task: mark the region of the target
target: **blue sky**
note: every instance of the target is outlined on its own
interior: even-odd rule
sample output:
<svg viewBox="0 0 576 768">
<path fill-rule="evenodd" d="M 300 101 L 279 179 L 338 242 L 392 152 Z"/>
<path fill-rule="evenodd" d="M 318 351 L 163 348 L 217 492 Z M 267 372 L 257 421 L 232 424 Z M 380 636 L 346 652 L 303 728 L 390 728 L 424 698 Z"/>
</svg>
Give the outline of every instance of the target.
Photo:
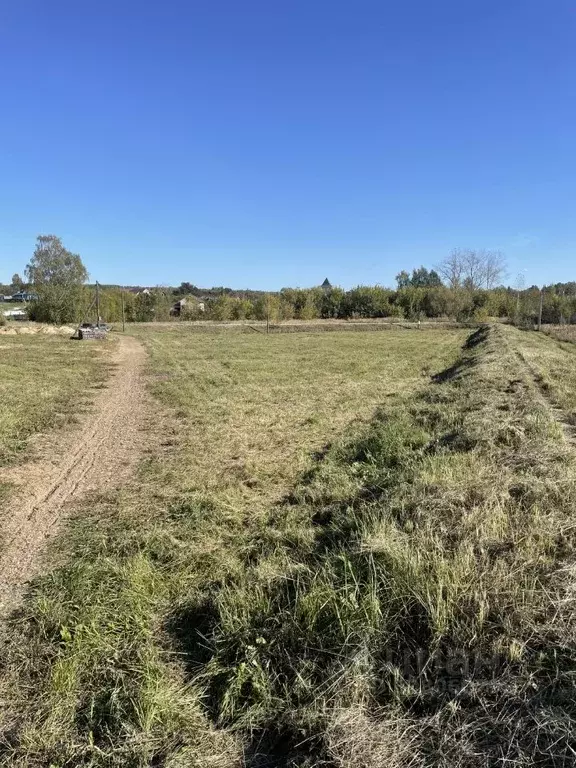
<svg viewBox="0 0 576 768">
<path fill-rule="evenodd" d="M 128 284 L 177 284 L 185 279 L 197 284 L 274 289 L 287 285 L 314 285 L 326 278 L 346 287 L 361 283 L 392 284 L 399 269 L 436 263 L 454 247 L 496 248 L 506 252 L 511 281 L 524 270 L 527 284 L 576 279 L 576 0 L 249 0 L 98 0 L 0 0 L 0 283 L 25 268 L 38 233 L 57 233 L 71 250 L 81 253 L 93 279 Z"/>
</svg>

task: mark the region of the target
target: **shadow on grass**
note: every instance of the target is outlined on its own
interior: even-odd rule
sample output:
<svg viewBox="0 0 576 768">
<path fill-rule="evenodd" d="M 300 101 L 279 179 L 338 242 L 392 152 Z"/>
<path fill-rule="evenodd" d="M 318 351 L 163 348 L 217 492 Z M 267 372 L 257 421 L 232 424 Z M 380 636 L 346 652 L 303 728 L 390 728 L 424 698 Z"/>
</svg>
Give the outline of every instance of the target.
<svg viewBox="0 0 576 768">
<path fill-rule="evenodd" d="M 456 378 L 465 371 L 474 366 L 475 360 L 471 357 L 465 356 L 459 358 L 454 364 L 432 376 L 431 379 L 435 384 L 442 384 L 450 381 Z M 464 352 L 472 350 L 480 345 L 487 340 L 490 330 L 490 326 L 482 326 L 472 334 L 466 341 L 462 348 Z"/>
<path fill-rule="evenodd" d="M 211 644 L 211 637 L 219 619 L 217 609 L 211 597 L 205 597 L 197 602 L 192 602 L 181 607 L 170 616 L 164 627 L 174 643 L 176 653 L 183 662 L 187 676 L 191 678 L 209 661 L 213 654 L 214 650 Z"/>
<path fill-rule="evenodd" d="M 322 766 L 326 768 L 336 768 L 336 764 L 327 755 L 323 739 L 318 733 L 310 734 L 304 728 L 292 723 L 276 723 L 271 723 L 267 728 L 258 730 L 253 733 L 244 755 L 246 768 L 318 768 Z"/>
</svg>

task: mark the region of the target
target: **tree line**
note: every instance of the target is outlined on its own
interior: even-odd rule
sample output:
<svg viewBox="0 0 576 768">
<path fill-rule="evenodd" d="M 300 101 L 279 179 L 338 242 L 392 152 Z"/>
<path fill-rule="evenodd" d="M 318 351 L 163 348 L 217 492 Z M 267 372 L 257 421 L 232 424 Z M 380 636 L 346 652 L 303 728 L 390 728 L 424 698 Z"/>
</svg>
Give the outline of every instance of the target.
<svg viewBox="0 0 576 768">
<path fill-rule="evenodd" d="M 127 322 L 165 321 L 174 316 L 174 304 L 180 299 L 186 298 L 179 315 L 180 320 L 208 319 L 221 321 L 242 320 L 287 320 L 378 318 L 388 317 L 415 320 L 430 318 L 448 318 L 460 321 L 483 321 L 491 317 L 506 318 L 518 323 L 533 323 L 537 321 L 541 300 L 543 323 L 576 323 L 576 282 L 561 283 L 540 288 L 504 287 L 502 283 L 505 273 L 505 260 L 500 252 L 457 248 L 432 270 L 423 266 L 397 274 L 395 288 L 362 285 L 346 290 L 328 285 L 309 288 L 284 288 L 277 292 L 235 291 L 229 288 L 201 289 L 186 281 L 177 287 L 159 287 L 143 290 L 128 290 L 119 286 L 103 286 L 100 296 L 100 314 L 108 323 L 121 321 L 123 308 Z M 79 255 L 69 252 L 55 235 L 38 236 L 34 253 L 25 271 L 25 281 L 15 274 L 8 289 L 31 289 L 39 298 L 28 306 L 31 319 L 58 324 L 72 324 L 95 317 L 93 287 L 87 286 L 88 272 Z"/>
</svg>

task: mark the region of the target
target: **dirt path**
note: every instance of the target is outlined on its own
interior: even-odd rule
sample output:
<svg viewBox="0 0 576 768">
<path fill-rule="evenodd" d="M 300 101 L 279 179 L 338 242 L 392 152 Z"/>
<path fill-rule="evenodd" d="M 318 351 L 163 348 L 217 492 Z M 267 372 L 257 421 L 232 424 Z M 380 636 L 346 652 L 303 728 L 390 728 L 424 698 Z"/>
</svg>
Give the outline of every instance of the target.
<svg viewBox="0 0 576 768">
<path fill-rule="evenodd" d="M 4 513 L 0 547 L 0 617 L 5 617 L 17 603 L 24 584 L 38 572 L 40 557 L 48 541 L 57 531 L 67 502 L 80 498 L 89 491 L 110 489 L 122 485 L 133 471 L 147 441 L 145 426 L 150 418 L 149 402 L 141 373 L 146 354 L 142 344 L 130 337 L 120 337 L 115 359 L 116 368 L 105 388 L 98 392 L 89 413 L 77 430 L 60 432 L 41 438 L 40 458 L 3 472 L 2 479 L 15 484 L 17 489 Z"/>
</svg>

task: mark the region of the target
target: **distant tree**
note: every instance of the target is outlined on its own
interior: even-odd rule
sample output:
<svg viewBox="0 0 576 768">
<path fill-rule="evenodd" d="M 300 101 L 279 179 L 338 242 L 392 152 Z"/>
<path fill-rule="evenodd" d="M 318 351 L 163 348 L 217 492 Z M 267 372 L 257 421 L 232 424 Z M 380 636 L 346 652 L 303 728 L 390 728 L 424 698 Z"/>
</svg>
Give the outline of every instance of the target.
<svg viewBox="0 0 576 768">
<path fill-rule="evenodd" d="M 499 251 L 484 251 L 484 288 L 490 291 L 499 285 L 506 274 L 506 261 L 504 255 Z"/>
<path fill-rule="evenodd" d="M 264 320 L 268 319 L 271 323 L 277 323 L 294 317 L 294 308 L 292 303 L 287 299 L 285 295 L 277 293 L 266 293 L 257 297 L 253 303 L 253 311 L 252 316 L 258 320 Z"/>
<path fill-rule="evenodd" d="M 340 287 L 331 287 L 328 289 L 323 288 L 315 296 L 316 313 L 312 314 L 308 317 L 301 315 L 302 319 L 308 319 L 319 316 L 325 319 L 335 318 L 340 316 L 342 303 L 344 298 L 344 292 Z"/>
<path fill-rule="evenodd" d="M 463 281 L 464 265 L 464 261 L 461 250 L 455 248 L 449 256 L 444 259 L 437 267 L 438 272 L 447 284 L 449 288 L 453 289 L 460 288 Z"/>
<path fill-rule="evenodd" d="M 302 318 L 302 313 L 306 314 L 306 308 L 313 293 L 310 289 L 292 288 L 282 288 L 280 294 L 282 301 L 291 307 L 291 313 L 294 318 Z"/>
<path fill-rule="evenodd" d="M 208 314 L 210 318 L 215 320 L 224 321 L 232 319 L 234 304 L 234 299 L 228 295 L 223 294 L 214 299 L 210 299 L 208 303 Z"/>
<path fill-rule="evenodd" d="M 358 286 L 348 291 L 342 299 L 340 310 L 340 315 L 345 318 L 356 317 L 383 317 L 398 314 L 393 303 L 394 294 L 391 290 L 378 286 Z"/>
<path fill-rule="evenodd" d="M 421 309 L 426 316 L 431 318 L 449 316 L 452 309 L 451 297 L 452 291 L 442 284 L 439 286 L 431 287 L 425 291 L 421 301 Z"/>
<path fill-rule="evenodd" d="M 140 292 L 135 296 L 134 303 L 134 320 L 137 322 L 149 322 L 155 320 L 156 297 L 153 292 L 146 290 Z"/>
<path fill-rule="evenodd" d="M 68 286 L 84 284 L 88 278 L 88 273 L 79 255 L 72 253 L 65 248 L 58 237 L 51 235 L 42 235 L 37 238 L 37 242 L 34 254 L 26 269 L 26 275 L 30 284 L 36 288 L 48 285 L 59 285 Z"/>
<path fill-rule="evenodd" d="M 501 251 L 495 251 L 464 249 L 454 249 L 449 256 L 438 265 L 437 270 L 449 287 L 454 289 L 462 287 L 470 291 L 485 289 L 489 290 L 493 288 L 500 282 L 506 271 L 505 259 Z"/>
<path fill-rule="evenodd" d="M 88 278 L 88 273 L 79 255 L 72 253 L 65 248 L 59 238 L 53 235 L 42 235 L 37 238 L 36 248 L 30 262 L 25 269 L 28 282 L 39 298 L 33 305 L 30 312 L 33 319 L 59 324 L 77 321 L 82 302 L 83 285 Z"/>
<path fill-rule="evenodd" d="M 397 300 L 398 306 L 402 307 L 403 315 L 410 320 L 419 319 L 423 311 L 423 303 L 426 293 L 424 289 L 418 287 L 414 287 L 410 286 L 403 288 L 398 291 Z"/>
<path fill-rule="evenodd" d="M 223 286 L 216 286 L 209 289 L 208 293 L 216 296 L 226 294 L 231 294 L 234 292 L 231 288 Z"/>
<path fill-rule="evenodd" d="M 253 303 L 249 299 L 241 298 L 233 299 L 233 303 L 231 311 L 231 318 L 234 320 L 242 320 L 251 318 L 253 314 Z"/>
<path fill-rule="evenodd" d="M 11 283 L 11 290 L 15 293 L 22 291 L 25 287 L 25 283 L 18 273 L 16 273 L 12 276 Z"/>
<path fill-rule="evenodd" d="M 566 283 L 558 283 L 550 287 L 552 291 L 559 295 L 576 296 L 576 282 L 571 281 Z"/>
<path fill-rule="evenodd" d="M 411 277 L 407 271 L 403 270 L 396 276 L 398 291 L 410 287 L 417 288 L 427 288 L 438 287 L 442 285 L 442 280 L 435 270 L 429 270 L 423 266 L 417 269 L 413 269 Z"/>
<path fill-rule="evenodd" d="M 133 315 L 134 322 L 167 321 L 170 317 L 170 310 L 172 306 L 172 296 L 170 290 L 162 287 L 157 287 L 153 289 L 145 289 L 139 292 L 134 298 Z"/>
<path fill-rule="evenodd" d="M 401 290 L 410 286 L 411 284 L 411 279 L 409 274 L 406 270 L 402 270 L 401 272 L 396 275 L 396 279 L 398 290 Z"/>
<path fill-rule="evenodd" d="M 414 269 L 412 273 L 411 282 L 412 287 L 419 288 L 429 288 L 441 286 L 443 282 L 435 270 L 428 270 L 422 266 L 418 269 Z"/>
<path fill-rule="evenodd" d="M 179 287 L 174 290 L 174 294 L 183 296 L 193 294 L 198 292 L 198 288 L 193 284 L 189 282 L 182 282 Z"/>
</svg>

